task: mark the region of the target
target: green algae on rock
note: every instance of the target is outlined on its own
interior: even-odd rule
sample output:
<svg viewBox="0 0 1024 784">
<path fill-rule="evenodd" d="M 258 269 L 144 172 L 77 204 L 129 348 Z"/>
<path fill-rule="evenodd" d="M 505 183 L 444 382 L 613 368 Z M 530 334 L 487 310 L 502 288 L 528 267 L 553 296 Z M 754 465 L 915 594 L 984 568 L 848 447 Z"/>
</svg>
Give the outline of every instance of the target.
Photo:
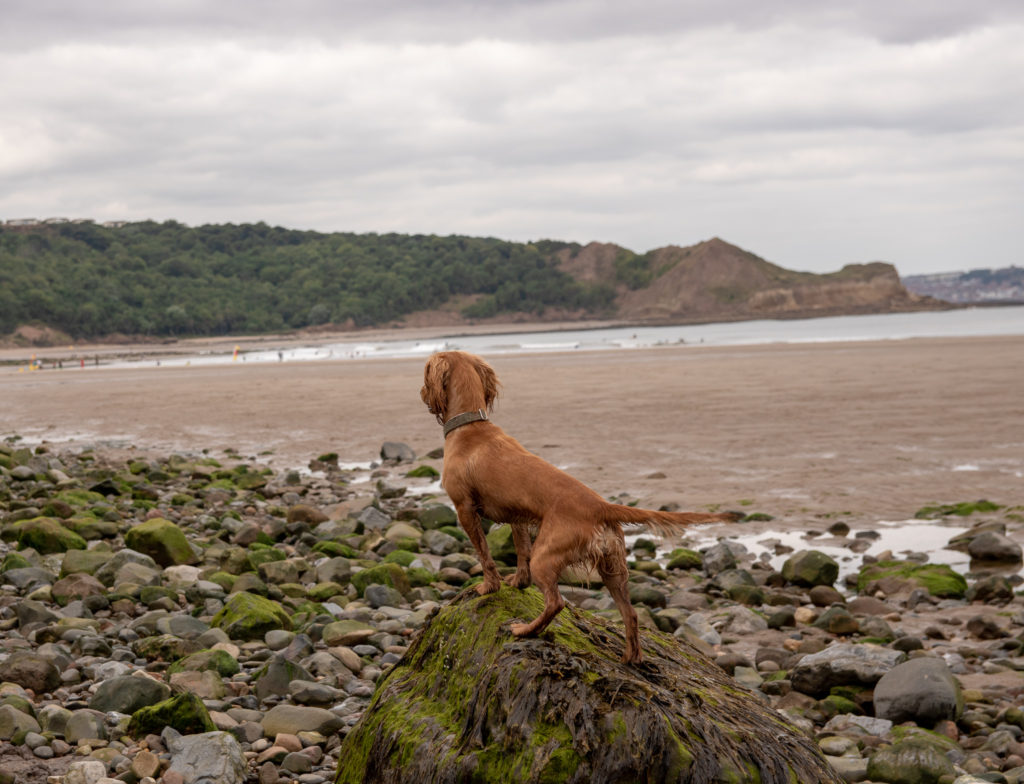
<svg viewBox="0 0 1024 784">
<path fill-rule="evenodd" d="M 61 553 L 74 549 L 83 550 L 87 547 L 86 540 L 53 518 L 39 517 L 14 523 L 4 528 L 2 538 L 8 541 L 16 541 L 19 549 L 32 548 L 42 555 Z"/>
<path fill-rule="evenodd" d="M 194 563 L 198 560 L 181 529 L 171 521 L 157 517 L 135 525 L 126 532 L 124 538 L 127 547 L 150 556 L 162 567 Z"/>
<path fill-rule="evenodd" d="M 189 671 L 195 671 L 214 670 L 223 677 L 230 677 L 240 672 L 240 666 L 237 660 L 227 652 L 223 650 L 204 649 L 180 659 L 171 664 L 167 671 L 167 677 L 178 672 Z"/>
<path fill-rule="evenodd" d="M 382 563 L 351 575 L 351 581 L 361 596 L 368 585 L 375 584 L 386 585 L 395 589 L 404 596 L 408 595 L 411 589 L 410 583 L 402 567 L 394 563 Z"/>
<path fill-rule="evenodd" d="M 544 602 L 538 591 L 503 588 L 497 593 L 479 598 L 472 589 L 463 592 L 426 624 L 403 658 L 380 683 L 370 705 L 342 744 L 336 782 L 458 781 L 463 782 L 587 782 L 591 781 L 821 783 L 836 784 L 841 781 L 810 741 L 685 642 L 647 630 L 642 639 L 646 661 L 641 666 L 622 665 L 623 633 L 613 622 L 567 607 L 539 639 L 515 639 L 507 629 L 511 620 L 537 616 Z"/>
<path fill-rule="evenodd" d="M 869 590 L 871 585 L 887 578 L 909 582 L 926 590 L 934 596 L 945 598 L 962 598 L 967 589 L 966 579 L 952 570 L 947 564 L 922 564 L 911 561 L 884 561 L 862 567 L 858 575 L 857 586 L 859 594 Z"/>
<path fill-rule="evenodd" d="M 127 734 L 138 739 L 149 733 L 160 733 L 164 727 L 170 727 L 184 734 L 197 734 L 216 730 L 208 711 L 200 698 L 193 693 L 185 691 L 177 694 L 168 699 L 138 710 L 133 713 L 127 728 Z"/>
<path fill-rule="evenodd" d="M 275 629 L 291 630 L 291 616 L 275 601 L 244 591 L 230 595 L 223 608 L 213 617 L 211 623 L 212 627 L 221 628 L 231 639 L 250 640 L 261 640 L 266 632 Z"/>
</svg>

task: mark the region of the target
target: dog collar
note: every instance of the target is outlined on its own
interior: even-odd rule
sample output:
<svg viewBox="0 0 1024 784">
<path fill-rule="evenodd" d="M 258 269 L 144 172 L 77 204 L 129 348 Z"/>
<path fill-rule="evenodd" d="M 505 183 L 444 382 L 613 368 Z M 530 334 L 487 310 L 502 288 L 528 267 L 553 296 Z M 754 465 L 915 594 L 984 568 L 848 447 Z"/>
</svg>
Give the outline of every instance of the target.
<svg viewBox="0 0 1024 784">
<path fill-rule="evenodd" d="M 482 408 L 475 411 L 461 413 L 453 417 L 444 423 L 443 428 L 443 433 L 445 437 L 454 430 L 464 425 L 478 421 L 484 421 L 488 419 L 486 412 Z"/>
</svg>

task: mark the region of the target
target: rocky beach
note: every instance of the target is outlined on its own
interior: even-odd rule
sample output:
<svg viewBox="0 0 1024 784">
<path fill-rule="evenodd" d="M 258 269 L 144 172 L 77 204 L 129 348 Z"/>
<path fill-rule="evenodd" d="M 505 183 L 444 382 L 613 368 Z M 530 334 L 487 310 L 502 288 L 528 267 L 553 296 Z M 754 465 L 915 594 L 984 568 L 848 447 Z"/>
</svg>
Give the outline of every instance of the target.
<svg viewBox="0 0 1024 784">
<path fill-rule="evenodd" d="M 422 362 L 398 361 L 315 367 L 46 372 L 4 376 L 5 439 L 0 445 L 0 781 L 82 784 L 105 780 L 190 784 L 207 775 L 223 782 L 334 781 L 344 739 L 361 721 L 377 688 L 439 611 L 476 580 L 480 567 L 439 486 L 441 436 L 416 398 Z M 1021 596 L 1022 487 L 1019 340 L 1004 338 L 831 346 L 649 351 L 622 357 L 513 357 L 495 363 L 507 394 L 497 419 L 528 446 L 621 502 L 665 507 L 739 509 L 745 521 L 666 542 L 631 531 L 631 594 L 648 637 L 665 646 L 674 638 L 699 650 L 759 702 L 788 719 L 847 782 L 1024 782 L 1024 601 Z M 618 612 L 592 575 L 565 574 L 563 592 L 571 606 L 618 624 Z M 950 535 L 887 553 L 871 547 L 895 520 L 911 531 L 916 519 Z M 497 560 L 510 571 L 514 556 L 507 527 L 493 526 L 488 537 Z M 936 556 L 942 550 L 964 555 L 953 569 Z M 762 543 L 758 553 L 734 541 L 742 535 Z M 779 532 L 799 533 L 799 544 L 777 542 Z"/>
</svg>

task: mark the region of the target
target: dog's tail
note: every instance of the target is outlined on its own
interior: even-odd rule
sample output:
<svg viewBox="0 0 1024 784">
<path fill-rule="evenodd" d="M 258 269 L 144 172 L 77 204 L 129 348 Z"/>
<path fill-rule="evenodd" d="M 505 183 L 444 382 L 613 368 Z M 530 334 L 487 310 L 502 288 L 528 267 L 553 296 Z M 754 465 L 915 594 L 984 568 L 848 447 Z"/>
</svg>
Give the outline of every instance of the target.
<svg viewBox="0 0 1024 784">
<path fill-rule="evenodd" d="M 711 513 L 675 512 L 658 511 L 631 507 L 619 504 L 607 503 L 604 508 L 604 523 L 624 525 L 635 524 L 645 525 L 661 535 L 672 535 L 678 533 L 680 529 L 693 525 L 718 522 L 735 522 L 743 517 L 743 513 L 733 512 Z"/>
</svg>

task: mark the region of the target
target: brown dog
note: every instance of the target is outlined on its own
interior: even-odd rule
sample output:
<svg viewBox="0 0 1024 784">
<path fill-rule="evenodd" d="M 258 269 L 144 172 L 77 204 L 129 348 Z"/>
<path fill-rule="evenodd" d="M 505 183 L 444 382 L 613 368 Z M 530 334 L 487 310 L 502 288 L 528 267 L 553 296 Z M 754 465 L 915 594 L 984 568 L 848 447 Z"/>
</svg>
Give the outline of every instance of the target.
<svg viewBox="0 0 1024 784">
<path fill-rule="evenodd" d="M 565 605 L 557 587 L 561 571 L 569 565 L 583 563 L 596 568 L 619 609 L 626 628 L 625 662 L 638 663 L 642 660 L 636 614 L 630 602 L 623 524 L 644 524 L 664 532 L 699 523 L 736 520 L 736 514 L 672 513 L 633 508 L 608 502 L 585 485 L 530 452 L 485 417 L 497 396 L 499 384 L 494 370 L 479 357 L 458 350 L 434 354 L 426 363 L 421 398 L 445 429 L 445 446 L 442 484 L 456 508 L 458 519 L 476 549 L 485 577 L 477 589 L 481 595 L 499 590 L 501 581 L 481 527 L 481 516 L 511 525 L 517 556 L 517 569 L 505 582 L 521 589 L 533 581 L 544 594 L 545 608 L 533 622 L 512 624 L 511 632 L 519 638 L 543 631 Z M 531 547 L 530 528 L 538 531 Z"/>
</svg>

